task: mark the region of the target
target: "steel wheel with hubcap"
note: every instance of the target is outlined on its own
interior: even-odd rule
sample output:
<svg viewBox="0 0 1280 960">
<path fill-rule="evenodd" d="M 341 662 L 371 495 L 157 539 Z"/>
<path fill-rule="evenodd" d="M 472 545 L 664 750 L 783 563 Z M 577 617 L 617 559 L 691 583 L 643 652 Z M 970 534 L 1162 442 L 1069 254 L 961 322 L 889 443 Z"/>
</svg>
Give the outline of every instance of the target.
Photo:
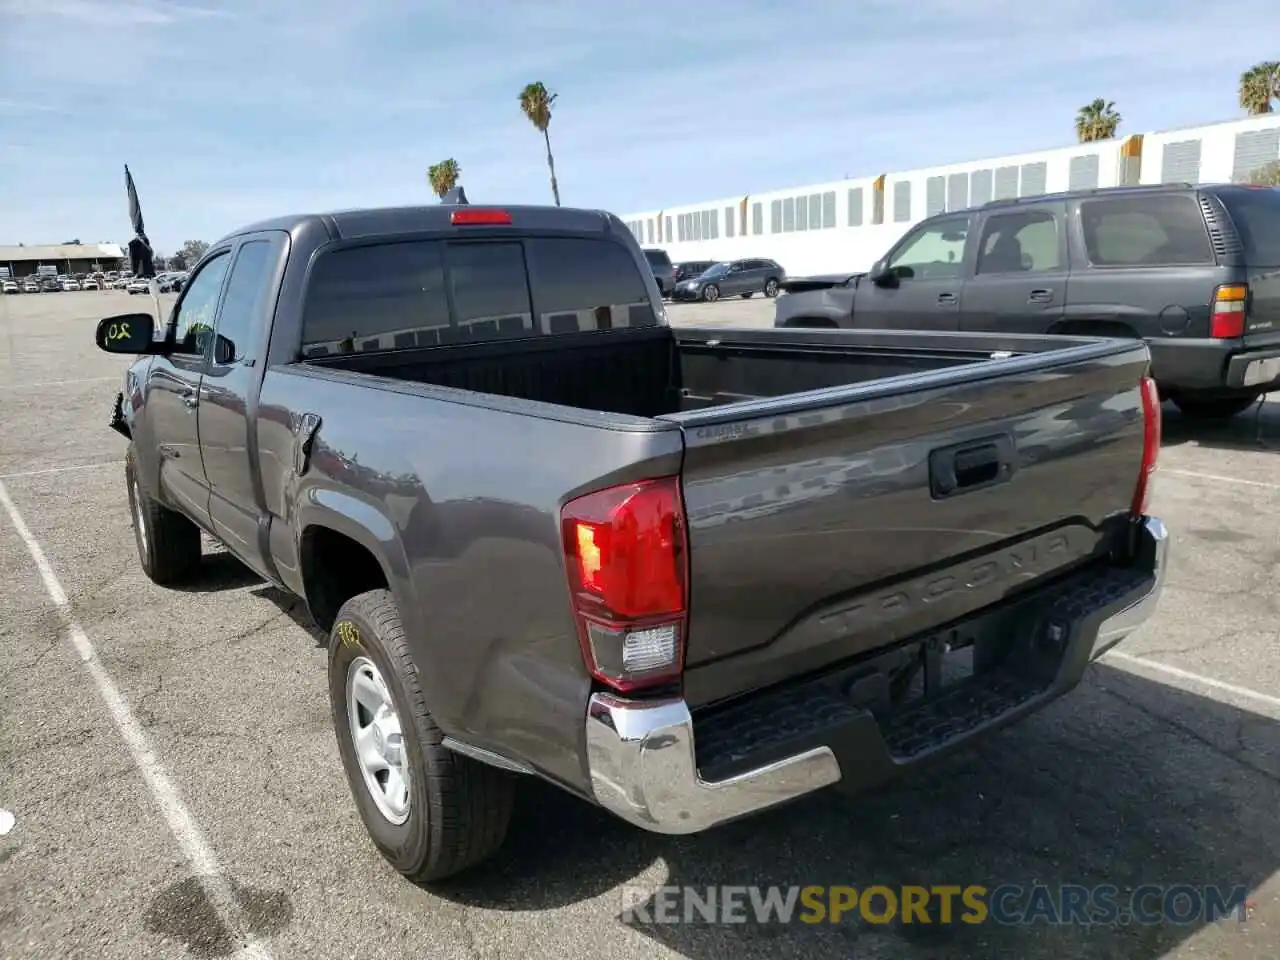
<svg viewBox="0 0 1280 960">
<path fill-rule="evenodd" d="M 410 805 L 410 776 L 406 760 L 401 722 L 386 683 L 376 665 L 367 657 L 361 656 L 352 661 L 348 669 L 346 689 L 348 717 L 352 741 L 365 786 L 378 810 L 392 824 L 403 824 L 408 817 Z"/>
</svg>

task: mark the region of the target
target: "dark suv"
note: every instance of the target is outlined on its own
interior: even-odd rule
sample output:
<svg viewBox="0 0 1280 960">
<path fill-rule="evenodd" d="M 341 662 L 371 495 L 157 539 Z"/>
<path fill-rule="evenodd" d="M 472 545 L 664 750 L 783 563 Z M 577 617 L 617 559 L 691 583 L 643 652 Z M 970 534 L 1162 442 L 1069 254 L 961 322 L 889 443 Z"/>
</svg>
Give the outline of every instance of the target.
<svg viewBox="0 0 1280 960">
<path fill-rule="evenodd" d="M 769 298 L 776 297 L 782 284 L 786 278 L 786 273 L 776 261 L 765 259 L 742 259 L 716 264 L 695 277 L 681 281 L 676 284 L 673 298 L 679 300 L 697 300 L 714 301 L 723 296 L 737 295 L 747 299 L 759 291 Z"/>
<path fill-rule="evenodd" d="M 676 284 L 675 268 L 667 253 L 660 249 L 645 249 L 643 252 L 657 282 L 662 297 L 670 297 Z"/>
<path fill-rule="evenodd" d="M 1263 394 L 1280 386 L 1280 189 L 1240 185 L 1167 184 L 1143 187 L 1115 187 L 998 201 L 973 209 L 936 215 L 913 227 L 868 273 L 818 278 L 800 283 L 777 303 L 774 326 L 812 326 L 1102 335 L 1145 339 L 1151 351 L 1153 372 L 1162 394 L 1189 416 L 1228 417 L 1247 409 Z"/>
</svg>

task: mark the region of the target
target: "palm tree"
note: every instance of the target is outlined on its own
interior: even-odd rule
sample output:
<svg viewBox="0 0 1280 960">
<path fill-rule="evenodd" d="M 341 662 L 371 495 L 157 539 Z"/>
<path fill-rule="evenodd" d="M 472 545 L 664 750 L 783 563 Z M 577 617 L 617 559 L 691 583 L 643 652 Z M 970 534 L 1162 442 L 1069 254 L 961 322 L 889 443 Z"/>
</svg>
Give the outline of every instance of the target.
<svg viewBox="0 0 1280 960">
<path fill-rule="evenodd" d="M 460 177 L 460 167 L 456 160 L 450 158 L 432 165 L 428 168 L 428 178 L 432 189 L 439 198 L 444 198 L 447 193 L 455 187 Z"/>
<path fill-rule="evenodd" d="M 1251 116 L 1266 114 L 1273 112 L 1271 101 L 1280 98 L 1280 62 L 1259 62 L 1240 75 L 1238 92 L 1240 106 Z"/>
<path fill-rule="evenodd" d="M 525 85 L 519 96 L 519 102 L 522 110 L 531 123 L 543 134 L 547 152 L 547 161 L 550 173 L 551 186 L 556 206 L 560 206 L 560 198 L 548 130 L 552 115 L 551 108 L 558 95 L 549 92 L 541 81 Z"/>
<path fill-rule="evenodd" d="M 1098 98 L 1078 110 L 1075 124 L 1078 140 L 1083 143 L 1114 138 L 1122 118 L 1115 110 L 1114 102 Z"/>
</svg>

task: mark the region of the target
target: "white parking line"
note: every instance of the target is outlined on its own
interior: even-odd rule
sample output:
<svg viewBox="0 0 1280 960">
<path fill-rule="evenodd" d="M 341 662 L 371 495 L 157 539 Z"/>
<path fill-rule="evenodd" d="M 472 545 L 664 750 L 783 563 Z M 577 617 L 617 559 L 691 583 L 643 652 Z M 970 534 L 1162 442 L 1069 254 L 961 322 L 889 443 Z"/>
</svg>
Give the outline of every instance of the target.
<svg viewBox="0 0 1280 960">
<path fill-rule="evenodd" d="M 0 481 L 18 478 L 57 474 L 66 472 L 92 469 L 100 467 L 121 465 L 124 461 L 118 460 L 98 462 L 16 472 L 4 474 L 0 474 Z"/>
<path fill-rule="evenodd" d="M 1245 687 L 1229 683 L 1143 657 L 1112 650 L 1104 655 L 1104 659 L 1112 659 L 1133 664 L 1139 667 L 1161 673 L 1231 695 L 1246 701 L 1262 705 L 1280 713 L 1280 697 L 1270 695 Z"/>
<path fill-rule="evenodd" d="M 1280 483 L 1275 483 L 1251 480 L 1170 468 L 1160 468 L 1160 472 L 1193 478 L 1270 489 L 1280 489 Z"/>
<path fill-rule="evenodd" d="M 179 791 L 162 764 L 124 697 L 98 658 L 93 644 L 73 616 L 67 596 L 42 548 L 27 526 L 4 485 L 0 481 L 0 502 L 36 566 L 49 597 L 61 616 L 73 646 L 94 683 L 131 755 L 178 844 L 200 881 L 211 904 L 228 931 L 244 944 L 237 955 L 245 960 L 271 960 L 271 953 L 250 934 L 244 912 L 236 902 L 214 853 L 205 839 L 202 830 L 181 798 Z"/>
<path fill-rule="evenodd" d="M 11 390 L 32 389 L 94 382 L 117 381 L 122 380 L 122 373 L 118 375 L 61 380 L 20 383 L 9 383 L 0 385 L 0 390 Z"/>
</svg>

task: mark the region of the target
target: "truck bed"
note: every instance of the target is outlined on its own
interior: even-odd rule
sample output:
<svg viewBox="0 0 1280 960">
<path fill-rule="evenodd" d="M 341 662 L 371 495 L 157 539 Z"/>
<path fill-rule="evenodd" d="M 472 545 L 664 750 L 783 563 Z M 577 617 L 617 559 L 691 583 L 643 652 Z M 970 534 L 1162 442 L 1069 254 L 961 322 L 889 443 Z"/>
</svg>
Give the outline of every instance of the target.
<svg viewBox="0 0 1280 960">
<path fill-rule="evenodd" d="M 547 338 L 345 355 L 306 360 L 311 365 L 368 373 L 388 378 L 639 417 L 656 417 L 756 399 L 776 397 L 989 361 L 994 351 L 1033 352 L 1062 346 L 1049 338 L 988 338 L 950 342 L 946 336 L 898 334 L 868 337 L 866 331 L 756 331 L 653 327 Z"/>
<path fill-rule="evenodd" d="M 1144 426 L 1138 385 L 1150 359 L 1141 341 L 843 330 L 653 329 L 534 341 L 330 357 L 301 364 L 620 414 L 613 430 L 633 431 L 646 423 L 681 429 L 680 473 L 689 529 L 692 596 L 683 690 L 690 706 L 706 705 L 903 644 L 1124 549 L 1129 507 L 1141 462 Z M 948 469 L 975 457 L 982 462 L 949 490 L 938 488 Z M 550 456 L 588 450 L 585 446 L 546 446 Z M 539 502 L 538 509 L 552 517 L 559 505 Z M 520 410 L 494 398 L 506 417 Z"/>
</svg>

